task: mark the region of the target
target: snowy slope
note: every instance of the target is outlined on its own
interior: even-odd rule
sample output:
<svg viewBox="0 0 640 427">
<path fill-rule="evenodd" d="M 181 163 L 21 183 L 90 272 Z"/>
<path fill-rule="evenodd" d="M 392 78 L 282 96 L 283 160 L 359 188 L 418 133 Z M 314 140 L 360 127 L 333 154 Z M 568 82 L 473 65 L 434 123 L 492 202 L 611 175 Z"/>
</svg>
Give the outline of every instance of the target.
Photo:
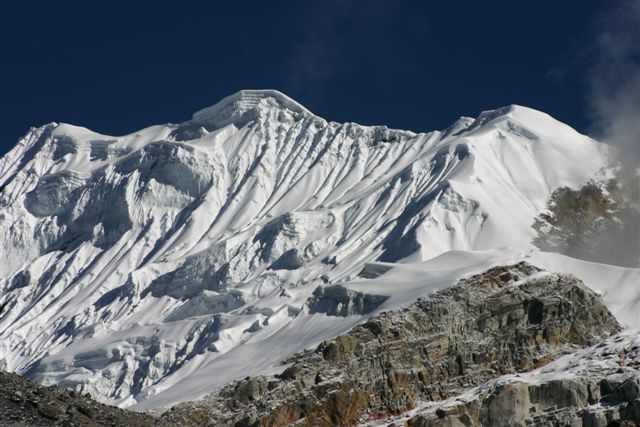
<svg viewBox="0 0 640 427">
<path fill-rule="evenodd" d="M 144 410 L 199 396 L 236 377 L 266 371 L 288 354 L 346 330 L 379 310 L 396 307 L 491 264 L 517 258 L 530 249 L 531 224 L 553 189 L 565 185 L 577 187 L 598 173 L 605 163 L 603 146 L 543 113 L 516 105 L 482 113 L 477 119 L 461 118 L 446 130 L 423 134 L 323 120 L 278 91 L 242 91 L 196 113 L 187 123 L 153 126 L 123 137 L 102 136 L 84 128 L 54 123 L 30 130 L 0 162 L 0 367 L 49 383 L 78 388 L 108 402 Z M 352 310 L 347 317 L 312 314 L 305 303 L 317 287 L 337 283 L 373 295 L 391 296 L 373 311 Z M 377 279 L 367 279 L 390 269 L 389 263 L 423 261 L 442 255 L 455 263 L 445 268 L 399 266 Z M 507 246 L 515 248 L 496 252 L 491 249 Z M 475 255 L 463 251 L 489 250 Z"/>
</svg>

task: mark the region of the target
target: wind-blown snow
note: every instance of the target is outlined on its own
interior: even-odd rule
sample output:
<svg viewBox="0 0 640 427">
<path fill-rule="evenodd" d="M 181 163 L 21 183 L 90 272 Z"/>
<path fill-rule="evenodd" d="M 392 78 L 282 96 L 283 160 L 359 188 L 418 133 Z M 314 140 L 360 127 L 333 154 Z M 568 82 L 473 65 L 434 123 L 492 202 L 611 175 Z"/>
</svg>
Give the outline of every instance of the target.
<svg viewBox="0 0 640 427">
<path fill-rule="evenodd" d="M 74 387 L 110 403 L 144 410 L 198 397 L 239 376 L 268 371 L 289 354 L 345 331 L 381 310 L 399 307 L 491 265 L 521 258 L 530 248 L 532 219 L 543 209 L 550 194 L 557 186 L 580 186 L 604 167 L 604 146 L 540 112 L 516 105 L 482 113 L 477 119 L 461 118 L 447 130 L 421 134 L 375 126 L 328 122 L 277 91 L 242 91 L 200 111 L 184 124 L 153 126 L 123 137 L 104 136 L 76 126 L 52 123 L 29 131 L 0 162 L 0 368 L 25 374 L 40 381 Z M 340 284 L 351 291 L 343 297 L 384 303 L 366 312 L 348 307 L 343 317 L 310 312 L 305 303 L 317 287 Z M 566 264 L 551 255 L 538 256 L 555 270 L 567 267 L 580 273 L 591 268 L 578 262 Z M 636 272 L 627 269 L 609 282 L 633 292 L 630 280 Z M 614 292 L 607 298 L 622 311 L 631 306 L 615 302 Z M 592 288 L 603 290 L 596 268 Z"/>
</svg>

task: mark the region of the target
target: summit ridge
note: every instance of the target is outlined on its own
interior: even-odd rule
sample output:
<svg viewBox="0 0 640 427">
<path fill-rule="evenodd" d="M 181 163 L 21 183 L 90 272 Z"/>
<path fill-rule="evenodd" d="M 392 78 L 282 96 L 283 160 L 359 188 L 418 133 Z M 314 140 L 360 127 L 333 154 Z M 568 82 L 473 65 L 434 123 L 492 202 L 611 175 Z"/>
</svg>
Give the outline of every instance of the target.
<svg viewBox="0 0 640 427">
<path fill-rule="evenodd" d="M 214 126 L 216 128 L 222 127 L 242 117 L 248 112 L 254 109 L 261 103 L 270 99 L 279 105 L 295 112 L 307 115 L 314 115 L 300 104 L 279 91 L 271 89 L 253 90 L 246 89 L 237 92 L 224 98 L 214 105 L 200 110 L 194 113 L 191 121 L 197 124 Z"/>
</svg>

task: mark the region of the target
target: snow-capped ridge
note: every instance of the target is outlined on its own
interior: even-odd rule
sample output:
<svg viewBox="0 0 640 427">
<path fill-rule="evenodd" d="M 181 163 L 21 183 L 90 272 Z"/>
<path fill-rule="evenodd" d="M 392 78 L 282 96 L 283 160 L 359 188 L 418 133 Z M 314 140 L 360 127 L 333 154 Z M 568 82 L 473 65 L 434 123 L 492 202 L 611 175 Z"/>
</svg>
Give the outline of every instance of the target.
<svg viewBox="0 0 640 427">
<path fill-rule="evenodd" d="M 453 136 L 461 134 L 465 131 L 474 123 L 476 119 L 469 117 L 465 116 L 461 116 L 452 124 L 443 131 L 443 136 L 445 137 L 453 135 Z"/>
<path fill-rule="evenodd" d="M 237 120 L 241 120 L 248 113 L 252 111 L 262 103 L 272 100 L 279 105 L 292 111 L 306 115 L 313 115 L 310 111 L 300 104 L 284 94 L 276 90 L 270 89 L 264 89 L 260 90 L 241 90 L 224 98 L 214 105 L 200 110 L 194 113 L 191 120 L 192 123 L 209 127 L 218 128 L 222 127 Z"/>
<path fill-rule="evenodd" d="M 493 129 L 501 130 L 512 134 L 516 134 L 530 140 L 534 140 L 544 137 L 565 138 L 569 143 L 578 136 L 582 138 L 588 138 L 569 126 L 548 114 L 536 109 L 515 104 L 506 106 L 491 110 L 487 110 L 480 113 L 477 118 L 464 129 L 464 133 L 470 133 L 475 131 L 484 132 Z"/>
</svg>

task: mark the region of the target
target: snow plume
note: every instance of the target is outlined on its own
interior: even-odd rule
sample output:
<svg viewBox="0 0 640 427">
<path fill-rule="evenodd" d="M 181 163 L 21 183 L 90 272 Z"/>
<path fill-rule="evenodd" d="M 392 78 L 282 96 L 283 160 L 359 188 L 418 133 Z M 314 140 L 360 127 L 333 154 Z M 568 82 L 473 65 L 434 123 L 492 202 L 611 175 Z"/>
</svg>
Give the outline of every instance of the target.
<svg viewBox="0 0 640 427">
<path fill-rule="evenodd" d="M 591 111 L 593 115 L 595 129 L 602 140 L 616 147 L 620 152 L 622 162 L 626 170 L 637 172 L 640 165 L 640 0 L 625 0 L 613 2 L 614 6 L 608 9 L 600 18 L 597 24 L 598 29 L 593 52 L 593 60 L 589 75 Z"/>
<path fill-rule="evenodd" d="M 596 131 L 600 139 L 616 148 L 614 162 L 622 166 L 617 174 L 623 201 L 617 214 L 620 224 L 619 233 L 605 233 L 605 238 L 596 245 L 604 253 L 623 253 L 636 260 L 630 264 L 640 266 L 640 16 L 640 0 L 622 0 L 612 2 L 613 6 L 607 9 L 598 22 L 593 54 L 593 60 L 589 75 L 591 107 Z"/>
</svg>

